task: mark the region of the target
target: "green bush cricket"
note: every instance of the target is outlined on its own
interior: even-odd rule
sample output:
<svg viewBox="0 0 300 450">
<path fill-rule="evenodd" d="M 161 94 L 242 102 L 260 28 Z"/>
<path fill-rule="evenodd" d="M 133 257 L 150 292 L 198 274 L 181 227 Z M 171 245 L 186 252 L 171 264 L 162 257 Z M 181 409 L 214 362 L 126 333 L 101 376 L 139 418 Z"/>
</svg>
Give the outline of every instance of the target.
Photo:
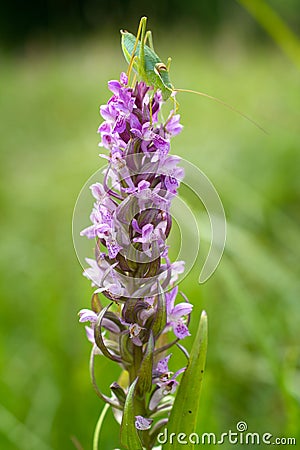
<svg viewBox="0 0 300 450">
<path fill-rule="evenodd" d="M 235 108 L 221 100 L 215 97 L 202 92 L 188 89 L 182 89 L 174 88 L 169 77 L 169 71 L 172 58 L 168 58 L 167 64 L 164 64 L 154 50 L 151 30 L 146 31 L 147 17 L 141 17 L 136 37 L 126 30 L 121 30 L 121 45 L 123 53 L 129 65 L 127 70 L 128 80 L 130 77 L 132 69 L 136 72 L 140 79 L 150 86 L 153 86 L 154 90 L 160 90 L 164 101 L 167 101 L 173 93 L 180 92 L 186 92 L 206 97 L 219 103 L 242 116 L 263 131 L 266 132 L 262 127 L 250 118 Z M 179 105 L 174 96 L 174 115 Z"/>
<path fill-rule="evenodd" d="M 163 63 L 155 52 L 153 46 L 151 30 L 146 32 L 147 17 L 142 17 L 139 24 L 137 35 L 136 37 L 127 31 L 121 30 L 122 39 L 121 40 L 121 44 L 124 55 L 129 65 L 127 73 L 129 79 L 132 68 L 133 68 L 143 81 L 147 84 L 154 87 L 155 90 L 160 89 L 164 101 L 168 100 L 174 90 L 169 78 L 169 66 L 171 61 L 169 57 L 168 66 Z M 145 45 L 147 41 L 150 45 Z"/>
</svg>

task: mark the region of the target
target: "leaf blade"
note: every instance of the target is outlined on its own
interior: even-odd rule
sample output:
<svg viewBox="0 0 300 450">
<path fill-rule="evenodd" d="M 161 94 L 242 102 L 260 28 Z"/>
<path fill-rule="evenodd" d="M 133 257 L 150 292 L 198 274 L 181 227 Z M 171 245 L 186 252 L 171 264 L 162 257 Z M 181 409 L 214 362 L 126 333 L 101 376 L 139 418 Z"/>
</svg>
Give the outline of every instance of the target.
<svg viewBox="0 0 300 450">
<path fill-rule="evenodd" d="M 124 408 L 123 416 L 121 426 L 121 443 L 126 449 L 131 450 L 143 450 L 143 448 L 135 426 L 134 402 L 135 390 L 138 379 L 137 377 L 134 382 L 129 387 L 125 403 Z"/>
<path fill-rule="evenodd" d="M 176 433 L 177 437 L 180 433 L 184 433 L 188 436 L 196 431 L 197 418 L 200 401 L 200 396 L 203 377 L 205 367 L 207 348 L 207 315 L 203 310 L 201 317 L 195 340 L 192 348 L 188 365 L 181 381 L 171 413 L 167 428 L 169 437 L 171 433 Z M 182 446 L 175 437 L 172 444 L 168 441 L 163 447 L 164 450 L 180 450 Z M 185 448 L 194 449 L 194 445 L 187 440 L 188 444 Z"/>
</svg>

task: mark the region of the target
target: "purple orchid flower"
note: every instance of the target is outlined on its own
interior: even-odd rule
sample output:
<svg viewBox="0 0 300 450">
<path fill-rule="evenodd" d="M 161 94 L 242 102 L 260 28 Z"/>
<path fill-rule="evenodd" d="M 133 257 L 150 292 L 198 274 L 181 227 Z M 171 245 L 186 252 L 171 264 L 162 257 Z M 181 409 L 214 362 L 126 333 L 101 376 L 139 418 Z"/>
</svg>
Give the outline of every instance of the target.
<svg viewBox="0 0 300 450">
<path fill-rule="evenodd" d="M 162 307 L 157 289 L 159 283 L 164 291 L 173 286 L 184 269 L 184 261 L 171 262 L 168 255 L 167 238 L 171 230 L 172 220 L 170 212 L 172 199 L 176 195 L 185 172 L 180 166 L 180 158 L 169 154 L 171 138 L 181 132 L 180 116 L 172 111 L 165 123 L 161 118 L 162 95 L 160 91 L 151 92 L 152 87 L 140 82 L 129 88 L 127 76 L 123 72 L 118 80 L 109 81 L 108 86 L 113 95 L 99 110 L 104 120 L 98 129 L 101 139 L 100 146 L 107 150 L 107 154 L 99 155 L 107 160 L 108 164 L 104 172 L 103 183 L 94 183 L 90 188 L 95 202 L 90 216 L 91 224 L 80 232 L 82 236 L 96 240 L 95 259 L 86 259 L 89 266 L 83 272 L 95 288 L 94 294 L 101 293 L 115 303 L 106 312 L 100 324 L 104 331 L 97 329 L 99 316 L 95 311 L 101 308 L 93 296 L 92 307 L 96 310 L 82 309 L 79 313 L 79 321 L 90 324 L 86 328 L 87 337 L 93 345 L 92 356 L 102 353 L 95 342 L 94 334 L 100 331 L 104 342 L 97 341 L 106 357 L 115 360 L 129 375 L 129 385 L 141 377 L 140 366 L 149 364 L 151 382 L 137 384 L 138 395 L 134 401 L 138 404 L 140 398 L 145 398 L 137 411 L 144 411 L 144 415 L 135 415 L 135 427 L 141 431 L 140 436 L 146 435 L 153 422 L 152 416 L 158 408 L 164 414 L 168 414 L 169 395 L 174 393 L 179 383 L 178 378 L 185 368 L 179 370 L 173 374 L 169 369 L 170 354 L 157 361 L 155 355 L 163 351 L 158 337 L 172 329 L 178 339 L 183 339 L 190 334 L 186 322 L 193 308 L 188 302 L 174 303 L 179 289 L 175 286 L 165 294 L 167 323 L 161 321 Z M 121 421 L 128 389 L 119 387 L 113 391 L 112 398 L 103 397 L 109 403 L 113 402 Z M 143 392 L 143 384 L 148 384 L 147 392 Z M 108 348 L 106 353 L 103 346 Z"/>
<path fill-rule="evenodd" d="M 170 136 L 174 136 L 177 135 L 182 131 L 183 127 L 180 123 L 180 115 L 178 114 L 174 114 L 174 111 L 171 111 L 169 118 L 167 120 L 165 128 L 167 132 L 168 132 Z"/>
<path fill-rule="evenodd" d="M 157 133 L 154 132 L 150 122 L 147 122 L 142 125 L 141 129 L 136 128 L 132 128 L 131 131 L 132 134 L 137 137 L 141 140 L 141 148 L 143 152 L 147 154 L 151 150 L 151 146 L 160 151 L 161 156 L 168 154 L 170 148 L 170 144 L 168 140 L 164 138 Z"/>
<path fill-rule="evenodd" d="M 154 241 L 158 243 L 159 247 L 164 246 L 165 239 L 166 222 L 161 222 L 155 227 L 151 224 L 147 224 L 142 227 L 144 228 L 137 230 L 142 233 L 141 237 L 137 237 L 133 239 L 133 242 L 137 242 L 142 243 L 142 249 L 146 255 L 151 256 L 151 245 Z M 135 221 L 135 230 L 138 226 Z"/>
<path fill-rule="evenodd" d="M 107 291 L 113 296 L 117 298 L 123 295 L 127 295 L 126 290 L 114 269 L 117 263 L 110 265 L 106 260 L 104 255 L 100 255 L 100 259 L 99 262 L 90 258 L 85 258 L 90 267 L 84 270 L 83 275 L 92 281 L 92 286 L 97 286 L 95 293 L 98 293 Z"/>
<path fill-rule="evenodd" d="M 150 429 L 153 422 L 153 419 L 148 419 L 140 415 L 136 416 L 135 415 L 136 422 L 135 420 L 135 425 L 137 429 L 142 431 Z"/>
<path fill-rule="evenodd" d="M 158 361 L 155 368 L 153 369 L 153 373 L 154 381 L 161 377 L 161 376 L 165 376 L 169 374 L 170 374 L 169 368 L 168 367 L 168 363 L 172 355 L 173 354 L 170 354 Z"/>
<path fill-rule="evenodd" d="M 79 318 L 79 322 L 90 322 L 91 326 L 90 328 L 93 330 L 96 323 L 98 319 L 98 314 L 97 314 L 93 311 L 89 309 L 83 309 L 78 312 Z M 104 317 L 102 320 L 102 326 L 109 331 L 113 333 L 117 334 L 120 332 L 120 328 L 111 320 Z"/>
<path fill-rule="evenodd" d="M 155 409 L 163 398 L 170 394 L 174 394 L 176 390 L 179 383 L 176 379 L 178 376 L 186 370 L 185 366 L 184 368 L 178 370 L 174 375 L 170 377 L 170 373 L 166 373 L 160 377 L 160 378 L 156 383 L 158 387 L 154 392 L 150 400 L 149 407 L 152 412 Z"/>
<path fill-rule="evenodd" d="M 159 195 L 160 191 L 160 183 L 155 188 L 151 189 L 148 181 L 143 180 L 139 182 L 139 183 L 136 189 L 132 191 L 138 200 L 138 204 L 141 211 L 154 206 L 155 207 L 166 210 L 169 206 L 168 200 L 163 197 Z"/>
<path fill-rule="evenodd" d="M 189 303 L 180 303 L 175 306 L 174 305 L 175 300 L 178 292 L 178 288 L 177 286 L 170 291 L 166 293 L 167 315 L 167 325 L 171 326 L 177 338 L 182 339 L 190 335 L 189 331 L 187 327 L 184 322 L 183 317 L 185 317 L 191 313 L 193 305 Z"/>
</svg>

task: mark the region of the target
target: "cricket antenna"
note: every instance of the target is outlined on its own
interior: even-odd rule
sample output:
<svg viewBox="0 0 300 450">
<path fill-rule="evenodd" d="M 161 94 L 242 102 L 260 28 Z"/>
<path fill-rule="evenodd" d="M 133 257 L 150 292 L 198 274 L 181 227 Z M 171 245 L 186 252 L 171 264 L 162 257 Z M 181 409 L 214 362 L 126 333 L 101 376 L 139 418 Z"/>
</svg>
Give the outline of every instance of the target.
<svg viewBox="0 0 300 450">
<path fill-rule="evenodd" d="M 266 134 L 269 134 L 265 129 L 252 119 L 237 109 L 216 97 L 197 91 L 189 89 L 178 89 L 173 88 L 173 91 L 178 92 L 183 92 L 195 94 L 208 98 L 224 106 L 229 109 L 238 114 L 253 124 L 263 132 Z"/>
</svg>

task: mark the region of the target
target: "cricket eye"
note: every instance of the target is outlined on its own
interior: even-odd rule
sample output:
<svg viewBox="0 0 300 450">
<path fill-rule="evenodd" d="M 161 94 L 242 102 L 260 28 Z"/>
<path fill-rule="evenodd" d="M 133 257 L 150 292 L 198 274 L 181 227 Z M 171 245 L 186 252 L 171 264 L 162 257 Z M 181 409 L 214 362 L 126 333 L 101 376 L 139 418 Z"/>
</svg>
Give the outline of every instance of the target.
<svg viewBox="0 0 300 450">
<path fill-rule="evenodd" d="M 165 71 L 167 71 L 167 68 L 165 64 L 163 63 L 157 63 L 156 65 L 155 63 L 155 68 L 156 68 L 158 72 Z"/>
</svg>

